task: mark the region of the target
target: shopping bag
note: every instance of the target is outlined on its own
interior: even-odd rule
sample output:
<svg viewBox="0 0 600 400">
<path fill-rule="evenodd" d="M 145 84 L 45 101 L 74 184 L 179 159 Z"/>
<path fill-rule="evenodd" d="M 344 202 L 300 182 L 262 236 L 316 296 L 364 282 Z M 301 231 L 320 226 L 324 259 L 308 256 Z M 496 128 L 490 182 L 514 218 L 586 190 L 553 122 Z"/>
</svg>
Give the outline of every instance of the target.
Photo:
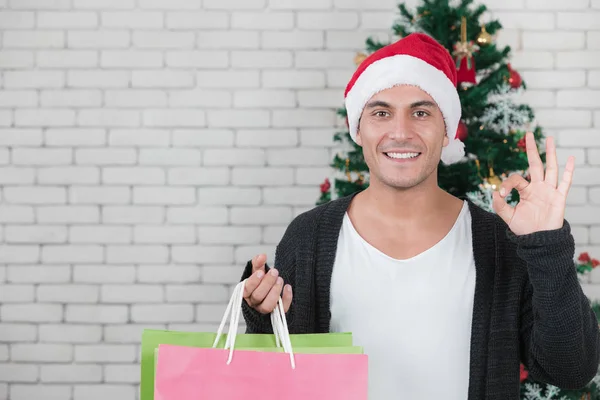
<svg viewBox="0 0 600 400">
<path fill-rule="evenodd" d="M 363 354 L 364 350 L 363 347 L 357 346 L 351 346 L 347 347 L 308 347 L 296 348 L 293 350 L 297 353 L 306 354 Z M 270 352 L 284 352 L 284 348 L 240 348 L 240 350 Z M 154 353 L 152 383 L 152 389 L 154 386 L 154 376 L 158 354 L 158 346 L 154 351 Z M 190 346 L 182 346 L 186 348 Z"/>
<path fill-rule="evenodd" d="M 141 400 L 154 400 L 155 351 L 160 344 L 167 344 L 201 348 L 211 348 L 218 334 L 214 332 L 189 332 L 146 329 L 142 334 L 141 363 L 141 379 L 140 390 Z M 290 335 L 291 342 L 296 352 L 309 353 L 362 353 L 362 347 L 352 346 L 352 333 L 332 333 L 330 334 L 312 334 Z M 236 345 L 237 349 L 282 352 L 282 348 L 277 346 L 274 334 L 237 334 Z M 228 337 L 224 335 L 217 344 L 216 348 L 223 348 Z"/>
<path fill-rule="evenodd" d="M 154 400 L 155 352 L 160 344 L 167 344 L 201 348 L 212 348 L 218 333 L 212 332 L 187 332 L 147 329 L 142 332 L 141 361 L 141 375 L 140 394 L 141 400 Z M 359 354 L 363 351 L 362 347 L 353 346 L 351 333 L 329 333 L 327 334 L 309 334 L 289 335 L 294 351 L 298 353 L 320 353 L 324 354 L 345 353 Z M 236 334 L 236 348 L 243 350 L 259 350 L 273 352 L 282 352 L 283 348 L 277 346 L 277 342 L 274 334 Z M 215 347 L 224 348 L 228 335 L 222 335 Z"/>
<path fill-rule="evenodd" d="M 231 400 L 249 399 L 272 400 L 368 400 L 368 375 L 366 354 L 295 354 L 295 368 L 291 368 L 289 354 L 257 351 L 235 350 L 231 363 L 227 364 L 228 350 L 205 348 L 192 348 L 169 345 L 160 345 L 158 349 L 155 400 L 199 400 L 208 399 Z"/>
<path fill-rule="evenodd" d="M 281 298 L 271 317 L 276 346 L 286 352 L 262 351 L 265 349 L 241 350 L 236 346 L 237 328 L 241 312 L 241 304 L 245 282 L 241 282 L 234 291 L 214 341 L 212 348 L 197 348 L 165 344 L 160 344 L 157 351 L 154 396 L 155 400 L 178 400 L 205 399 L 236 400 L 241 398 L 274 400 L 283 398 L 292 400 L 323 399 L 366 400 L 368 395 L 368 359 L 361 351 L 357 354 L 302 354 L 293 348 L 286 321 Z M 231 311 L 229 331 L 223 349 L 218 348 L 225 323 Z"/>
</svg>

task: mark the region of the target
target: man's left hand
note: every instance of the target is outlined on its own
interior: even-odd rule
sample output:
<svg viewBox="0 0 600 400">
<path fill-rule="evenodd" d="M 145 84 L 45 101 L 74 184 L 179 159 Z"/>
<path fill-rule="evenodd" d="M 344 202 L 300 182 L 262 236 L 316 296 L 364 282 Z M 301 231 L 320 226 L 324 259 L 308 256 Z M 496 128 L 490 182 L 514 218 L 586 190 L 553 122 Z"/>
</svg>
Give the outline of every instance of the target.
<svg viewBox="0 0 600 400">
<path fill-rule="evenodd" d="M 546 171 L 539 155 L 533 133 L 529 132 L 526 135 L 526 149 L 529 166 L 531 181 L 529 182 L 518 174 L 513 174 L 503 182 L 499 191 L 493 193 L 493 207 L 495 211 L 508 225 L 511 231 L 518 236 L 540 231 L 560 229 L 563 225 L 567 195 L 572 181 L 574 166 L 574 157 L 569 156 L 560 185 L 558 181 L 558 167 L 555 144 L 552 136 L 546 139 Z M 517 189 L 521 200 L 514 208 L 508 205 L 505 199 L 512 189 Z"/>
</svg>

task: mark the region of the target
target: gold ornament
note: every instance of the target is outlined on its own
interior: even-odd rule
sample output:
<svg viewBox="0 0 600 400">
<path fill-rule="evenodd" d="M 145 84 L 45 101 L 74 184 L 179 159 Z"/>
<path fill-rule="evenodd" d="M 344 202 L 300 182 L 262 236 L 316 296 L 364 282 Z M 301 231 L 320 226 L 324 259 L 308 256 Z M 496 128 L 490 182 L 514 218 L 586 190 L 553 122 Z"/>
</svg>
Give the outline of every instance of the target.
<svg viewBox="0 0 600 400">
<path fill-rule="evenodd" d="M 351 173 L 349 167 L 350 162 L 349 158 L 346 158 L 345 160 L 346 176 L 348 180 L 348 181 L 352 181 Z"/>
<path fill-rule="evenodd" d="M 367 57 L 367 55 L 363 53 L 359 52 L 359 54 L 358 52 L 354 58 L 354 62 L 358 67 Z"/>
<path fill-rule="evenodd" d="M 487 179 L 487 181 L 491 186 L 493 190 L 499 190 L 502 183 L 502 181 L 499 177 L 495 175 L 493 170 L 491 167 L 489 171 L 490 176 Z"/>
<path fill-rule="evenodd" d="M 490 45 L 492 42 L 492 37 L 486 30 L 485 25 L 482 25 L 482 29 L 480 33 L 478 35 L 476 39 L 477 44 L 480 46 L 484 47 Z"/>
</svg>

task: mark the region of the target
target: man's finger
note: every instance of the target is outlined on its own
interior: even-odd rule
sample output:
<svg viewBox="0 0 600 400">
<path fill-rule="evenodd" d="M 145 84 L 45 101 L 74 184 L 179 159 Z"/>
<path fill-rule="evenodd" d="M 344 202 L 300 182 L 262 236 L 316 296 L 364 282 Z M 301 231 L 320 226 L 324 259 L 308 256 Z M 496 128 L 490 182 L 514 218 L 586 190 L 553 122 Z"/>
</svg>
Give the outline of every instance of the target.
<svg viewBox="0 0 600 400">
<path fill-rule="evenodd" d="M 556 188 L 558 181 L 558 166 L 556 152 L 556 148 L 553 137 L 548 137 L 546 141 L 546 165 L 545 182 L 551 185 Z"/>
<path fill-rule="evenodd" d="M 244 287 L 244 293 L 243 298 L 248 299 L 251 295 L 254 292 L 261 282 L 265 274 L 264 270 L 259 269 L 250 276 L 246 281 Z"/>
<path fill-rule="evenodd" d="M 258 305 L 262 303 L 269 293 L 272 288 L 275 284 L 279 275 L 277 270 L 273 268 L 266 274 L 264 276 L 259 284 L 253 291 L 249 293 L 250 305 Z"/>
<path fill-rule="evenodd" d="M 529 166 L 529 170 L 531 177 L 531 182 L 538 181 L 542 181 L 544 178 L 544 169 L 543 164 L 539 155 L 536 143 L 535 138 L 532 132 L 528 132 L 526 135 L 526 152 L 528 160 Z"/>
<path fill-rule="evenodd" d="M 569 156 L 565 169 L 562 180 L 559 185 L 557 189 L 566 199 L 569 190 L 572 182 L 573 173 L 575 168 L 575 160 L 573 156 Z"/>
<path fill-rule="evenodd" d="M 511 221 L 514 214 L 514 208 L 507 204 L 504 198 L 500 196 L 499 192 L 494 191 L 492 197 L 493 195 L 493 209 L 509 226 Z"/>
<path fill-rule="evenodd" d="M 262 254 L 255 256 L 252 260 L 253 273 L 260 269 L 264 269 L 267 257 L 265 254 Z"/>
<path fill-rule="evenodd" d="M 502 183 L 499 191 L 500 197 L 504 198 L 509 195 L 513 188 L 520 192 L 526 189 L 529 184 L 530 183 L 521 176 L 517 174 L 512 174 L 506 179 Z"/>
<path fill-rule="evenodd" d="M 266 254 L 261 254 L 256 256 L 251 260 L 252 264 L 252 274 L 247 280 L 245 285 L 243 298 L 247 299 L 259 285 L 265 273 Z"/>
<path fill-rule="evenodd" d="M 262 302 L 257 308 L 258 311 L 265 314 L 273 311 L 277 305 L 279 298 L 280 298 L 284 282 L 282 278 L 278 277 L 274 286 L 272 287 L 267 295 Z"/>
<path fill-rule="evenodd" d="M 286 312 L 287 313 L 291 305 L 292 300 L 293 296 L 292 289 L 291 285 L 287 284 L 284 288 L 282 298 L 285 313 Z"/>
</svg>

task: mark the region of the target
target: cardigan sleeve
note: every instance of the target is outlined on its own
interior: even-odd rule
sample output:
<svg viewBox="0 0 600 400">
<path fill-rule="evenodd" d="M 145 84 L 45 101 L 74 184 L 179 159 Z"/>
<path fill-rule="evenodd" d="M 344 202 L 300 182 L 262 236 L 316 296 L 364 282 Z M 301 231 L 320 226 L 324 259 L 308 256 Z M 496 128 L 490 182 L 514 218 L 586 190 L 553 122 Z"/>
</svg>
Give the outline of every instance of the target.
<svg viewBox="0 0 600 400">
<path fill-rule="evenodd" d="M 521 312 L 521 357 L 533 379 L 554 385 L 564 389 L 579 389 L 588 384 L 597 373 L 600 360 L 600 337 L 597 319 L 580 285 L 573 259 L 575 247 L 569 224 L 565 221 L 562 228 L 556 230 L 536 232 L 532 234 L 517 236 L 507 229 L 508 238 L 517 245 L 517 254 L 527 265 L 527 273 L 529 278 L 524 291 Z"/>
</svg>

